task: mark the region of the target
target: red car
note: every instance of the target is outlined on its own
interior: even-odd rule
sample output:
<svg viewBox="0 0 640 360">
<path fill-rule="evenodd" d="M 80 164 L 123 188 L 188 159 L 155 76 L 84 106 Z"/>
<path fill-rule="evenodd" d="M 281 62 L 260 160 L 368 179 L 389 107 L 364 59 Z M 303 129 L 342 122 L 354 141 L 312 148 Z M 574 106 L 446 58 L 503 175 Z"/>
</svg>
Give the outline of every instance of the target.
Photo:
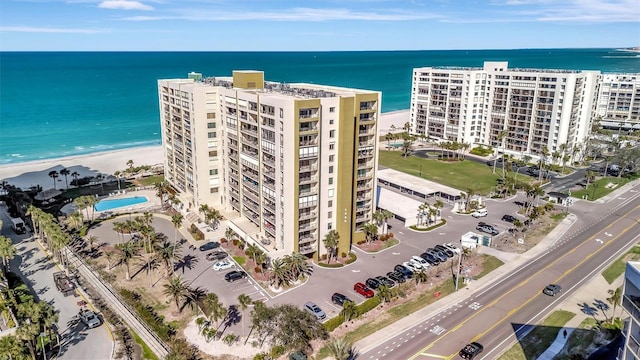
<svg viewBox="0 0 640 360">
<path fill-rule="evenodd" d="M 370 298 L 374 296 L 374 291 L 369 288 L 364 284 L 359 282 L 354 285 L 354 291 L 367 298 Z"/>
</svg>

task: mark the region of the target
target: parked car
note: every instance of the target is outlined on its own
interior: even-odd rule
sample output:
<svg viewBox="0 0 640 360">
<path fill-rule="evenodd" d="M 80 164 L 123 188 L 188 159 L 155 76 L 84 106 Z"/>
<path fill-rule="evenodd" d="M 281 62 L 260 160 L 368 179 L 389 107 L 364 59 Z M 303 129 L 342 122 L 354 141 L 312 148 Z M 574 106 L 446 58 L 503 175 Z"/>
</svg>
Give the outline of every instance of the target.
<svg viewBox="0 0 640 360">
<path fill-rule="evenodd" d="M 377 280 L 374 278 L 368 278 L 365 283 L 368 287 L 374 290 L 378 289 L 381 285 L 381 283 Z"/>
<path fill-rule="evenodd" d="M 337 292 L 332 295 L 332 302 L 337 305 L 343 306 L 345 302 L 350 301 L 351 301 L 349 298 L 342 294 Z"/>
<path fill-rule="evenodd" d="M 427 261 L 431 266 L 435 266 L 439 265 L 440 262 L 436 256 L 432 253 L 429 253 L 425 252 L 421 254 L 420 253 L 420 257 Z"/>
<path fill-rule="evenodd" d="M 413 271 L 407 267 L 401 264 L 399 264 L 394 267 L 394 271 L 401 273 L 405 278 L 411 278 L 413 275 Z"/>
<path fill-rule="evenodd" d="M 472 217 L 476 218 L 485 217 L 489 214 L 488 213 L 487 209 L 479 209 L 472 213 Z"/>
<path fill-rule="evenodd" d="M 480 344 L 476 342 L 471 342 L 473 343 L 468 344 L 462 349 L 460 350 L 459 355 L 461 358 L 470 360 L 473 359 L 483 351 L 483 346 Z"/>
<path fill-rule="evenodd" d="M 234 265 L 231 261 L 227 260 L 222 260 L 215 263 L 214 263 L 212 267 L 214 271 L 219 271 L 229 269 L 233 267 Z"/>
<path fill-rule="evenodd" d="M 426 269 L 430 266 L 429 262 L 423 258 L 419 256 L 415 256 L 415 255 L 410 259 L 417 261 L 415 262 L 419 262 L 422 267 Z"/>
<path fill-rule="evenodd" d="M 494 236 L 499 234 L 499 231 L 492 226 L 487 224 L 479 224 L 476 226 L 476 230 L 487 233 Z"/>
<path fill-rule="evenodd" d="M 391 288 L 395 286 L 396 284 L 395 282 L 388 278 L 383 276 L 377 276 L 374 278 L 380 282 L 380 283 L 385 285 L 389 288 Z"/>
<path fill-rule="evenodd" d="M 326 317 L 326 315 L 322 309 L 315 304 L 311 302 L 307 302 L 304 306 L 305 310 L 313 315 L 319 320 L 324 320 Z"/>
<path fill-rule="evenodd" d="M 100 326 L 101 322 L 99 317 L 92 311 L 88 309 L 83 309 L 79 312 L 78 316 L 81 321 L 82 322 L 89 328 L 94 328 Z"/>
<path fill-rule="evenodd" d="M 411 258 L 408 263 L 412 265 L 418 272 L 423 269 L 427 270 L 428 266 L 423 266 L 423 263 L 415 259 Z"/>
<path fill-rule="evenodd" d="M 422 271 L 422 266 L 416 263 L 409 261 L 402 263 L 403 266 L 408 269 L 413 273 L 411 274 Z"/>
<path fill-rule="evenodd" d="M 448 258 L 452 258 L 454 255 L 453 251 L 442 245 L 438 244 L 439 245 L 435 245 L 434 248 L 435 249 L 445 254 Z"/>
<path fill-rule="evenodd" d="M 374 291 L 372 290 L 364 284 L 360 282 L 359 282 L 355 284 L 354 285 L 354 291 L 355 291 L 366 298 L 370 298 L 374 296 Z"/>
<path fill-rule="evenodd" d="M 247 276 L 247 274 L 243 271 L 239 271 L 235 270 L 225 274 L 225 280 L 228 282 L 233 282 L 237 280 L 239 280 Z"/>
<path fill-rule="evenodd" d="M 554 296 L 559 293 L 562 289 L 560 285 L 556 284 L 549 284 L 544 288 L 542 292 L 547 295 L 552 296 Z"/>
<path fill-rule="evenodd" d="M 207 242 L 199 247 L 199 250 L 202 251 L 206 251 L 215 249 L 221 246 L 220 245 L 218 242 Z"/>
<path fill-rule="evenodd" d="M 449 249 L 456 254 L 460 254 L 461 252 L 461 251 L 458 247 L 451 243 L 444 243 L 443 246 Z"/>
<path fill-rule="evenodd" d="M 445 262 L 449 259 L 448 258 L 444 253 L 433 248 L 428 248 L 425 253 L 429 253 L 433 255 L 437 258 L 439 262 Z"/>
<path fill-rule="evenodd" d="M 227 257 L 227 253 L 223 251 L 216 251 L 209 253 L 205 256 L 206 260 L 211 261 L 217 260 L 221 260 Z"/>
<path fill-rule="evenodd" d="M 406 281 L 404 275 L 403 276 L 400 272 L 394 271 L 390 272 L 389 271 L 386 275 L 388 278 L 397 283 L 403 283 Z"/>
<path fill-rule="evenodd" d="M 504 221 L 511 223 L 513 223 L 516 219 L 513 215 L 504 214 L 501 220 Z"/>
</svg>

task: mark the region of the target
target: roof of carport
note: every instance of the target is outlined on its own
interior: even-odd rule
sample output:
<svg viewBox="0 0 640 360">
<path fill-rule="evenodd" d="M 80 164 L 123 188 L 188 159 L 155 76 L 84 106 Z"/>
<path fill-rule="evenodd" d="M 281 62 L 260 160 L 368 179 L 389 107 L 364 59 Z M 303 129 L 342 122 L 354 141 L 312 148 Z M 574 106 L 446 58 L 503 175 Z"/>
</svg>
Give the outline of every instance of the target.
<svg viewBox="0 0 640 360">
<path fill-rule="evenodd" d="M 389 211 L 402 218 L 407 219 L 417 216 L 418 207 L 423 203 L 416 200 L 390 190 L 379 187 L 378 200 L 378 207 Z"/>
<path fill-rule="evenodd" d="M 463 191 L 425 179 L 398 171 L 390 168 L 380 169 L 377 172 L 378 179 L 382 180 L 428 195 L 439 193 L 452 196 L 459 197 L 461 192 Z"/>
</svg>

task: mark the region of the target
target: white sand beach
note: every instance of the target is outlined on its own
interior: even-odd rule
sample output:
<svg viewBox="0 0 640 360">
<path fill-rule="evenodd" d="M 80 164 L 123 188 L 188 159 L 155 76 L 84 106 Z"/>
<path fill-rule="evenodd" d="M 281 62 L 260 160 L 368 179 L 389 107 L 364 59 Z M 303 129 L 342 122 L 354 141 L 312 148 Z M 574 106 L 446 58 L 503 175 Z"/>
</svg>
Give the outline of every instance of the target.
<svg viewBox="0 0 640 360">
<path fill-rule="evenodd" d="M 80 178 L 90 176 L 95 176 L 99 174 L 111 175 L 116 171 L 126 169 L 128 160 L 133 160 L 134 166 L 147 165 L 157 165 L 163 163 L 163 157 L 162 146 L 143 147 L 69 157 L 4 165 L 0 165 L 0 181 L 5 181 L 12 185 L 25 189 L 38 185 L 45 189 L 53 188 L 53 179 L 47 175 L 52 171 L 59 171 L 65 168 L 72 173 L 77 172 Z M 409 120 L 409 110 L 402 110 L 382 114 L 378 126 L 378 133 L 382 135 L 387 134 L 391 129 L 392 125 L 399 129 Z M 64 176 L 58 176 L 56 184 L 57 189 L 66 187 Z M 68 182 L 72 181 L 74 177 L 68 176 Z"/>
</svg>

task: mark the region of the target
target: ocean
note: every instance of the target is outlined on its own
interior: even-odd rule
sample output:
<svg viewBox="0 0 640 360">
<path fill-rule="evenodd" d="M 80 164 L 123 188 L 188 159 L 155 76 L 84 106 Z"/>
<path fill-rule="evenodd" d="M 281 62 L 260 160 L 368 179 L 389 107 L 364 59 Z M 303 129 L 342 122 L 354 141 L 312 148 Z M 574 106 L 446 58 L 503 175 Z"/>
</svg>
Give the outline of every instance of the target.
<svg viewBox="0 0 640 360">
<path fill-rule="evenodd" d="M 640 73 L 640 54 L 612 49 L 524 49 L 520 50 L 310 52 L 0 52 L 0 165 L 78 155 L 161 143 L 157 94 L 157 79 L 185 78 L 190 71 L 200 72 L 205 76 L 230 76 L 233 70 L 264 70 L 266 80 L 285 82 L 304 82 L 378 90 L 383 92 L 382 112 L 409 109 L 412 68 L 427 66 L 448 66 L 481 67 L 484 61 L 509 61 L 509 68 L 547 68 Z"/>
</svg>

